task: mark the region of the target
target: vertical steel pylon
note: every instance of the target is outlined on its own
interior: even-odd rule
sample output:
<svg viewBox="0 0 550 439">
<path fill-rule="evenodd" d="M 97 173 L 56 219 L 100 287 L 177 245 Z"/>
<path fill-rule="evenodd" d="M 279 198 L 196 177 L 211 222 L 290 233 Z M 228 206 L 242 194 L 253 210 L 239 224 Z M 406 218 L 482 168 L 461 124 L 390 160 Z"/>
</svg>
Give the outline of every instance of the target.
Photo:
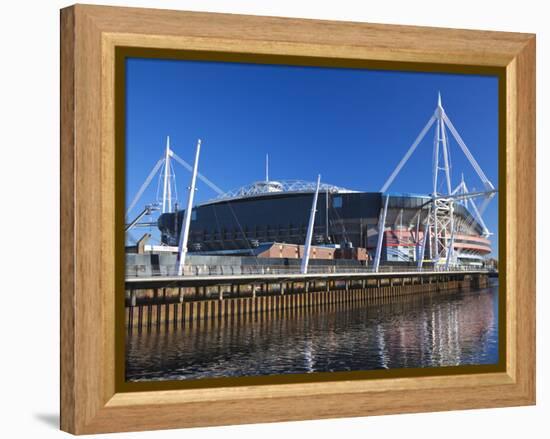
<svg viewBox="0 0 550 439">
<path fill-rule="evenodd" d="M 201 139 L 198 139 L 196 149 L 194 162 L 189 190 L 187 206 L 185 210 L 181 228 L 178 249 L 178 253 L 176 267 L 178 276 L 182 276 L 188 249 L 187 247 L 193 206 L 194 195 L 196 188 L 196 181 L 198 170 L 198 166 L 201 144 Z"/>
<path fill-rule="evenodd" d="M 163 186 L 162 209 L 162 213 L 168 213 L 172 212 L 172 185 L 171 178 L 172 176 L 170 158 L 171 160 L 170 138 L 171 137 L 167 136 L 165 154 L 164 160 L 163 179 Z"/>
<path fill-rule="evenodd" d="M 311 243 L 314 231 L 315 216 L 317 208 L 317 203 L 320 186 L 320 181 L 321 175 L 318 175 L 316 189 L 313 195 L 313 199 L 308 227 L 305 244 L 304 245 L 304 253 L 302 257 L 301 270 L 301 274 L 307 274 L 311 247 Z"/>
<path fill-rule="evenodd" d="M 152 210 L 159 210 L 163 213 L 172 212 L 176 211 L 178 207 L 178 198 L 176 177 L 173 163 L 176 162 L 192 173 L 194 167 L 178 156 L 171 147 L 170 137 L 167 135 L 165 149 L 163 153 L 139 188 L 135 195 L 127 206 L 125 217 L 128 226 L 132 221 L 131 214 L 154 179 L 158 177 L 158 187 L 154 203 L 148 203 L 147 205 L 152 207 Z M 226 192 L 217 186 L 201 173 L 197 172 L 196 178 L 199 179 L 217 194 L 221 195 Z M 162 188 L 162 199 L 160 194 Z"/>
<path fill-rule="evenodd" d="M 456 262 L 453 256 L 454 218 L 454 199 L 452 198 L 451 177 L 448 143 L 446 134 L 444 117 L 445 113 L 441 101 L 441 95 L 438 93 L 438 102 L 434 115 L 436 119 L 436 127 L 434 139 L 433 182 L 432 203 L 431 216 L 428 220 L 432 227 L 431 245 L 432 253 L 431 258 L 434 265 L 439 266 L 444 264 L 447 269 Z M 440 191 L 439 187 L 439 173 L 443 173 L 444 180 Z"/>
<path fill-rule="evenodd" d="M 445 112 L 442 103 L 441 96 L 438 92 L 438 99 L 437 106 L 433 114 L 382 187 L 381 192 L 386 196 L 386 192 L 403 167 L 431 128 L 435 125 L 433 148 L 432 175 L 432 192 L 428 212 L 423 221 L 424 236 L 417 252 L 418 256 L 418 268 L 422 267 L 426 247 L 430 253 L 429 258 L 435 265 L 447 269 L 457 263 L 457 256 L 454 251 L 455 229 L 457 225 L 454 218 L 455 204 L 460 202 L 465 207 L 470 205 L 476 218 L 484 230 L 484 235 L 488 236 L 490 232 L 486 229 L 480 214 L 497 192 L 477 162 Z M 452 187 L 451 164 L 447 129 L 453 137 L 484 185 L 485 191 L 469 194 L 464 182 L 453 191 Z M 478 209 L 472 198 L 480 196 L 486 197 L 482 207 Z"/>
</svg>

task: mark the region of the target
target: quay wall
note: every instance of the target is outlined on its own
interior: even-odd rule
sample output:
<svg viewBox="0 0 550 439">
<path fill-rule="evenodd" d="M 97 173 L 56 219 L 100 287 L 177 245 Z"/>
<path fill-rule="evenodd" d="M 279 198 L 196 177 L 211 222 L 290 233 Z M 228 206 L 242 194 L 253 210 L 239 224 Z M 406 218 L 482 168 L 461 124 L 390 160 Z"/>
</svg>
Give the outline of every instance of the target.
<svg viewBox="0 0 550 439">
<path fill-rule="evenodd" d="M 221 285 L 204 287 L 136 289 L 126 291 L 125 321 L 128 331 L 154 330 L 168 327 L 187 328 L 210 321 L 236 319 L 244 321 L 273 316 L 291 316 L 310 308 L 327 309 L 336 304 L 359 302 L 366 304 L 384 302 L 403 296 L 422 293 L 434 293 L 452 290 L 466 290 L 472 288 L 483 288 L 488 286 L 488 275 L 474 275 L 461 278 L 442 276 L 426 279 L 414 276 L 397 279 L 396 278 L 330 281 L 286 282 L 274 284 L 260 283 L 249 285 Z"/>
</svg>

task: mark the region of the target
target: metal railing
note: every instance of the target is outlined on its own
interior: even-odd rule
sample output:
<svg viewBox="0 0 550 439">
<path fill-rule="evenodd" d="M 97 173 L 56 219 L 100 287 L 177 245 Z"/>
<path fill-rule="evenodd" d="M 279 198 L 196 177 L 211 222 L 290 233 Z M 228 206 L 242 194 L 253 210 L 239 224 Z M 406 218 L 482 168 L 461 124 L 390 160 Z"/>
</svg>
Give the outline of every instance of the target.
<svg viewBox="0 0 550 439">
<path fill-rule="evenodd" d="M 183 267 L 183 276 L 222 276 L 267 275 L 297 275 L 301 274 L 299 266 L 261 265 L 254 266 L 218 265 L 192 265 Z M 461 265 L 449 267 L 447 271 L 444 266 L 429 267 L 420 269 L 414 266 L 380 266 L 377 273 L 406 273 L 439 272 L 443 273 L 448 272 L 463 272 L 468 271 L 485 272 L 489 273 L 495 271 L 494 269 L 485 268 L 473 265 Z M 155 277 L 169 277 L 178 276 L 176 266 L 159 266 L 158 268 L 142 265 L 130 265 L 126 267 L 126 278 Z M 376 272 L 373 267 L 343 266 L 310 266 L 308 269 L 308 274 L 349 274 L 362 273 L 367 274 Z"/>
</svg>

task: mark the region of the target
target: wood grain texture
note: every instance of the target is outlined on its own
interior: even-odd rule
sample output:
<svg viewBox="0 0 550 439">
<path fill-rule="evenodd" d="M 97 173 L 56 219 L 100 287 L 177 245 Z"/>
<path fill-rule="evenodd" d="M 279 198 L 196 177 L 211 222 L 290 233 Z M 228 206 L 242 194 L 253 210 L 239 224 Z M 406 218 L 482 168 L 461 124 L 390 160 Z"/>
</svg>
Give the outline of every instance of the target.
<svg viewBox="0 0 550 439">
<path fill-rule="evenodd" d="M 514 257 L 509 260 L 509 264 L 516 264 L 514 284 L 510 287 L 517 295 L 517 301 L 514 307 L 516 314 L 516 379 L 521 385 L 525 393 L 531 395 L 535 400 L 535 377 L 536 357 L 535 348 L 536 314 L 535 310 L 536 294 L 536 278 L 535 274 L 536 258 L 536 189 L 536 152 L 535 148 L 536 140 L 536 58 L 535 38 L 529 40 L 515 59 L 516 79 L 516 120 L 515 163 L 515 187 L 509 187 L 510 192 L 515 190 L 516 204 L 516 216 L 513 221 L 517 225 L 512 234 L 515 238 Z"/>
<path fill-rule="evenodd" d="M 102 31 L 132 36 L 153 36 L 150 44 L 174 37 L 203 38 L 217 42 L 234 42 L 240 50 L 258 52 L 253 43 L 259 43 L 267 50 L 273 46 L 282 46 L 283 51 L 301 45 L 321 48 L 323 55 L 341 57 L 353 51 L 357 56 L 372 59 L 424 62 L 506 66 L 520 50 L 528 37 L 524 34 L 408 26 L 391 26 L 375 24 L 269 17 L 146 9 L 86 6 L 86 13 Z"/>
<path fill-rule="evenodd" d="M 61 12 L 61 378 L 61 429 L 75 434 L 338 417 L 533 404 L 535 399 L 535 40 L 533 35 L 309 20 L 76 5 Z M 114 53 L 117 46 L 144 47 L 356 59 L 384 61 L 498 67 L 506 71 L 506 215 L 507 356 L 505 373 L 278 385 L 129 393 L 116 393 L 114 376 L 115 252 L 114 208 L 115 198 Z"/>
<path fill-rule="evenodd" d="M 60 139 L 61 143 L 60 147 L 60 185 L 61 189 L 60 200 L 61 239 L 60 246 L 60 310 L 61 318 L 60 331 L 61 351 L 60 366 L 61 390 L 60 395 L 61 413 L 61 428 L 66 431 L 75 431 L 74 420 L 76 416 L 75 379 L 75 314 L 74 261 L 75 257 L 74 244 L 75 233 L 74 226 L 75 205 L 74 166 L 75 139 L 74 132 L 75 117 L 74 94 L 74 81 L 75 65 L 74 52 L 75 48 L 74 9 L 64 9 L 61 14 L 61 32 L 60 73 L 61 77 L 60 92 Z"/>
</svg>

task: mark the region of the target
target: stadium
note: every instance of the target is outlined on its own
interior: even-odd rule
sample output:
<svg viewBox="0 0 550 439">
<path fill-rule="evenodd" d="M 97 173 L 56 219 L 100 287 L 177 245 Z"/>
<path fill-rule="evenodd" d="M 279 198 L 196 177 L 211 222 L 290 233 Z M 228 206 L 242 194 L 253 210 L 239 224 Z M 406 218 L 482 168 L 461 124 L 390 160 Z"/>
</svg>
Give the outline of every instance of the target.
<svg viewBox="0 0 550 439">
<path fill-rule="evenodd" d="M 306 237 L 312 199 L 316 183 L 299 181 L 282 182 L 272 181 L 262 181 L 238 189 L 206 203 L 197 206 L 192 210 L 189 238 L 189 247 L 191 252 L 236 254 L 246 252 L 252 252 L 263 243 L 275 243 L 304 244 Z M 423 252 L 427 264 L 435 258 L 435 248 L 424 241 L 425 227 L 430 213 L 431 197 L 411 194 L 384 194 L 377 192 L 358 192 L 322 183 L 315 216 L 312 245 L 342 248 L 366 248 L 369 261 L 374 261 L 379 233 L 379 218 L 384 212 L 386 195 L 388 200 L 382 244 L 381 262 L 416 264 Z M 453 247 L 457 262 L 461 264 L 481 265 L 484 257 L 491 252 L 490 241 L 483 236 L 484 228 L 463 204 L 454 203 L 455 233 Z M 158 222 L 163 244 L 170 246 L 178 246 L 184 214 L 184 210 L 161 215 Z"/>
<path fill-rule="evenodd" d="M 137 218 L 127 224 L 126 231 L 138 225 L 143 216 L 157 209 L 162 212 L 155 223 L 160 233 L 160 246 L 148 246 L 145 251 L 171 252 L 178 255 L 247 256 L 293 259 L 310 258 L 309 246 L 313 249 L 312 258 L 332 260 L 343 259 L 373 266 L 376 271 L 380 265 L 405 265 L 428 266 L 447 269 L 459 266 L 482 267 L 491 251 L 490 232 L 483 221 L 482 213 L 497 192 L 445 113 L 440 96 L 435 111 L 379 192 L 364 192 L 321 182 L 320 175 L 317 183 L 298 180 L 282 181 L 270 180 L 267 159 L 265 179 L 227 192 L 223 191 L 198 171 L 200 140 L 197 145 L 194 166 L 188 164 L 171 150 L 168 138 L 165 152 L 128 208 L 126 217 L 156 174 L 164 188 L 162 198 L 155 206 L 147 206 Z M 399 193 L 388 190 L 392 183 L 431 128 L 435 133 L 432 170 L 433 187 L 431 193 L 421 194 Z M 463 178 L 456 187 L 452 187 L 449 162 L 449 132 L 483 183 L 483 190 L 470 192 Z M 171 163 L 174 159 L 192 172 L 186 209 L 180 209 L 173 197 L 175 180 Z M 193 198 L 197 177 L 219 194 L 216 198 L 194 205 Z"/>
</svg>

